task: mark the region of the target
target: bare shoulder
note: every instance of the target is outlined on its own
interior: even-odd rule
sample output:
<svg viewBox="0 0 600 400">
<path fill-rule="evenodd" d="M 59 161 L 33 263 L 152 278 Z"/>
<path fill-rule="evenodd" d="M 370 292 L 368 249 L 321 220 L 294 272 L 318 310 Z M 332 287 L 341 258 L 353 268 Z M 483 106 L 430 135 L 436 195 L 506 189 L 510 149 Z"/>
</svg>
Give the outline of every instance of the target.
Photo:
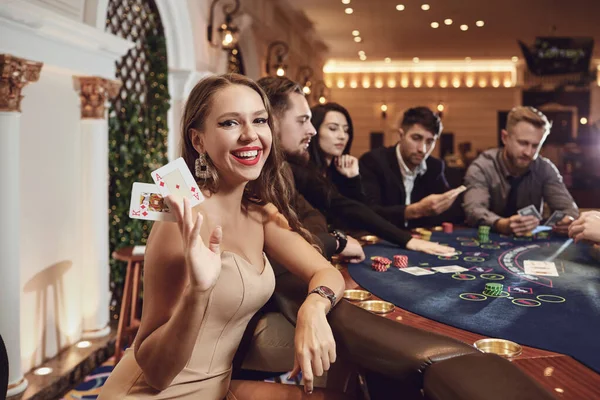
<svg viewBox="0 0 600 400">
<path fill-rule="evenodd" d="M 279 226 L 284 228 L 289 229 L 289 225 L 285 217 L 275 205 L 271 203 L 268 203 L 264 205 L 253 204 L 252 207 L 257 218 L 259 218 L 263 225 L 267 225 L 271 222 L 275 222 Z"/>
</svg>

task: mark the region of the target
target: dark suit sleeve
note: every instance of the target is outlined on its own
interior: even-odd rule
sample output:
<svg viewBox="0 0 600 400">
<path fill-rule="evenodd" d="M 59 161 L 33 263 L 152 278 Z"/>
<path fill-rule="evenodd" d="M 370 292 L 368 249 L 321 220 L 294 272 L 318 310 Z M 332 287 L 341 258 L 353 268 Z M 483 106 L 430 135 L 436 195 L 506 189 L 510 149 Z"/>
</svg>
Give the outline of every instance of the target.
<svg viewBox="0 0 600 400">
<path fill-rule="evenodd" d="M 384 171 L 372 152 L 362 156 L 360 160 L 360 172 L 362 179 L 366 202 L 373 210 L 386 219 L 398 226 L 404 226 L 405 220 L 404 216 L 406 206 L 402 204 L 387 206 L 382 205 L 382 201 L 383 191 L 381 186 L 385 184 L 384 178 L 386 173 L 391 173 L 388 171 Z"/>
<path fill-rule="evenodd" d="M 349 226 L 355 229 L 365 230 L 380 237 L 380 238 L 399 245 L 405 247 L 407 242 L 412 238 L 410 233 L 398 228 L 386 220 L 366 205 L 355 200 L 350 199 L 344 196 L 325 180 L 313 175 L 301 166 L 296 165 L 292 165 L 297 189 L 310 202 L 312 206 L 320 210 L 325 214 L 341 219 Z"/>
</svg>

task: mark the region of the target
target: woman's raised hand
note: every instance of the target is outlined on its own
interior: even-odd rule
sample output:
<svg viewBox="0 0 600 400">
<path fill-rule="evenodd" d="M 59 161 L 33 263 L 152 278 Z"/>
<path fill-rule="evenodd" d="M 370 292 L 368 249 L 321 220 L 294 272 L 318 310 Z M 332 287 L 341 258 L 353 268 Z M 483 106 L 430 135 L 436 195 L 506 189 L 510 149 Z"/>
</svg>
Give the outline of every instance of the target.
<svg viewBox="0 0 600 400">
<path fill-rule="evenodd" d="M 215 227 L 210 236 L 208 248 L 203 242 L 200 233 L 204 217 L 200 212 L 194 214 L 188 199 L 184 198 L 181 204 L 171 195 L 164 198 L 176 216 L 179 229 L 182 239 L 186 266 L 189 276 L 191 289 L 199 291 L 205 291 L 211 289 L 216 283 L 221 271 L 221 256 L 220 246 L 222 242 L 222 229 L 219 225 Z"/>
</svg>

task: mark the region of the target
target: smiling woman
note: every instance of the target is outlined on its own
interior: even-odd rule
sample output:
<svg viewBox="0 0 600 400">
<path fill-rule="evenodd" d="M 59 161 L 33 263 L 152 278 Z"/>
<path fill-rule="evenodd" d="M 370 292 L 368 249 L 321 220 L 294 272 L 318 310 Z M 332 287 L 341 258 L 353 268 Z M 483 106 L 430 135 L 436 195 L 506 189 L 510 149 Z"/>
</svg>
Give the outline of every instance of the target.
<svg viewBox="0 0 600 400">
<path fill-rule="evenodd" d="M 231 74 L 206 78 L 193 88 L 185 108 L 182 125 L 183 157 L 190 169 L 201 163 L 199 184 L 207 199 L 192 208 L 186 198 L 182 205 L 171 196 L 165 197 L 177 218 L 177 223 L 157 221 L 152 229 L 145 254 L 144 303 L 140 327 L 133 346 L 127 350 L 102 389 L 99 399 L 204 399 L 211 400 L 234 399 L 301 399 L 303 395 L 300 387 L 254 382 L 231 381 L 233 358 L 249 320 L 270 298 L 275 286 L 275 278 L 269 257 L 308 283 L 310 291 L 298 312 L 295 336 L 295 366 L 292 376 L 302 372 L 306 393 L 313 393 L 313 377 L 322 375 L 336 359 L 335 344 L 326 316 L 343 292 L 344 284 L 342 276 L 306 239 L 311 240 L 288 203 L 293 194 L 291 185 L 281 172 L 282 160 L 272 133 L 271 109 L 268 99 L 256 83 L 240 75 Z M 341 398 L 317 389 L 312 399 Z"/>
</svg>

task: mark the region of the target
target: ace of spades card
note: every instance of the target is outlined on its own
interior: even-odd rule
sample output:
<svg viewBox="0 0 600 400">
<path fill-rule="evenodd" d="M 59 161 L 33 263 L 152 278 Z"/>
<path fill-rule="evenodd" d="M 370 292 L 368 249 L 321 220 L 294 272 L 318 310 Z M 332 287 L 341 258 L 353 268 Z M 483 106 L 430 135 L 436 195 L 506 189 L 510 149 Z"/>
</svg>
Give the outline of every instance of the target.
<svg viewBox="0 0 600 400">
<path fill-rule="evenodd" d="M 190 202 L 191 208 L 204 201 L 204 197 L 184 160 L 181 157 L 152 172 L 151 175 L 162 196 L 173 195 L 179 203 L 186 197 Z"/>
</svg>

